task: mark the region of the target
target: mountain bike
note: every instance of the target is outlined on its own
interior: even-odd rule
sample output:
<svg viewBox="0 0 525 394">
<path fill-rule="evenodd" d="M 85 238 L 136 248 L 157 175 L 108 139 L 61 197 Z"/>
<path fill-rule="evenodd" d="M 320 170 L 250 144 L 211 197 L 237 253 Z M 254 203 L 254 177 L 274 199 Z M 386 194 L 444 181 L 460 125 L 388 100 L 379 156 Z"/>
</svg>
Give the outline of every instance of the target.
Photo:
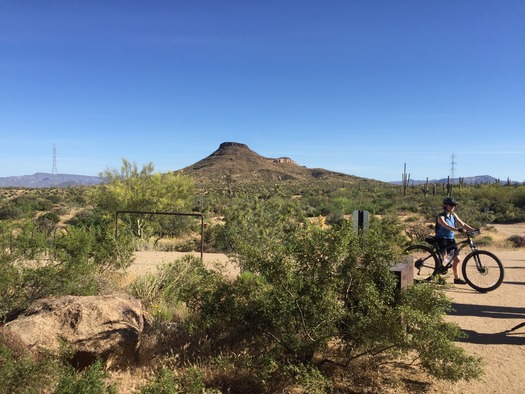
<svg viewBox="0 0 525 394">
<path fill-rule="evenodd" d="M 452 266 L 454 259 L 464 248 L 469 247 L 471 251 L 463 260 L 461 269 L 464 279 L 470 287 L 480 292 L 486 292 L 495 290 L 500 286 L 504 278 L 504 268 L 499 258 L 490 252 L 482 250 L 478 250 L 472 238 L 480 233 L 479 229 L 465 233 L 467 237 L 464 241 L 456 241 L 457 248 L 450 256 L 445 256 L 446 260 L 445 262 L 435 237 L 428 237 L 424 240 L 431 246 L 419 244 L 413 245 L 405 249 L 404 254 L 413 257 L 414 267 L 414 280 L 417 282 L 429 281 L 441 274 L 446 274 Z"/>
</svg>

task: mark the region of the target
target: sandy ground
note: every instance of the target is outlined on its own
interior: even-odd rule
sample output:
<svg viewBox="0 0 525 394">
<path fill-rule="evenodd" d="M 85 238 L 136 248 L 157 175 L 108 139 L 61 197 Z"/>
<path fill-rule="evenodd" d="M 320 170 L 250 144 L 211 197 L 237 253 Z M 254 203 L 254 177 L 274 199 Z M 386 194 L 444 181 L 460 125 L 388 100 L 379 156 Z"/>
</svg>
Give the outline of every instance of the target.
<svg viewBox="0 0 525 394">
<path fill-rule="evenodd" d="M 469 354 L 483 358 L 485 373 L 481 380 L 476 381 L 451 383 L 440 381 L 434 382 L 430 385 L 416 384 L 406 393 L 455 393 L 470 394 L 489 393 L 508 394 L 525 393 L 525 326 L 509 331 L 525 321 L 525 249 L 501 249 L 485 248 L 498 255 L 505 268 L 505 278 L 503 284 L 495 291 L 483 294 L 475 291 L 467 286 L 453 286 L 446 292 L 453 301 L 454 311 L 446 317 L 448 321 L 456 323 L 464 330 L 468 337 L 458 342 Z M 162 252 L 138 252 L 133 265 L 128 272 L 134 276 L 154 271 L 158 265 L 177 259 L 186 253 Z M 513 225 L 498 225 L 495 230 L 502 238 L 511 235 L 525 235 L 525 223 Z M 211 267 L 216 263 L 228 264 L 227 256 L 220 254 L 204 254 L 203 258 L 206 265 Z M 230 266 L 230 274 L 234 275 L 239 271 Z"/>
<path fill-rule="evenodd" d="M 135 259 L 131 267 L 127 269 L 127 274 L 134 276 L 139 276 L 147 273 L 151 273 L 156 271 L 158 267 L 164 264 L 175 261 L 180 258 L 189 254 L 191 254 L 196 257 L 201 257 L 200 253 L 195 252 L 191 253 L 175 252 L 141 251 L 143 252 L 135 252 Z M 234 276 L 238 274 L 239 270 L 230 263 L 226 255 L 217 253 L 203 253 L 203 259 L 204 263 L 207 268 L 212 269 L 218 264 L 226 267 L 226 274 Z"/>
<path fill-rule="evenodd" d="M 495 250 L 487 248 L 499 257 L 505 268 L 505 278 L 503 284 L 495 291 L 483 294 L 477 292 L 466 286 L 455 286 L 446 292 L 453 301 L 454 312 L 447 316 L 448 321 L 458 324 L 468 336 L 459 343 L 469 354 L 482 357 L 484 361 L 485 373 L 480 381 L 461 382 L 452 384 L 445 382 L 436 382 L 425 392 L 432 393 L 489 393 L 510 394 L 525 393 L 525 326 L 509 331 L 525 321 L 525 249 L 505 250 Z M 525 223 L 514 225 L 496 225 L 497 231 L 504 236 L 515 235 L 525 236 Z"/>
</svg>

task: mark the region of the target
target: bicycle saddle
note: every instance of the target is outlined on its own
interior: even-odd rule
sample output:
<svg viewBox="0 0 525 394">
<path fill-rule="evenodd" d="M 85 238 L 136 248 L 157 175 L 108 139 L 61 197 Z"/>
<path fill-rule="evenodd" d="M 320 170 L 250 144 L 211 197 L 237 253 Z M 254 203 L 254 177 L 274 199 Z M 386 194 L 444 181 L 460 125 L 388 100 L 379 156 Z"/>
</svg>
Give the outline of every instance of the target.
<svg viewBox="0 0 525 394">
<path fill-rule="evenodd" d="M 435 245 L 437 242 L 436 238 L 434 236 L 430 236 L 430 237 L 425 238 L 425 241 L 430 244 L 433 245 Z"/>
</svg>

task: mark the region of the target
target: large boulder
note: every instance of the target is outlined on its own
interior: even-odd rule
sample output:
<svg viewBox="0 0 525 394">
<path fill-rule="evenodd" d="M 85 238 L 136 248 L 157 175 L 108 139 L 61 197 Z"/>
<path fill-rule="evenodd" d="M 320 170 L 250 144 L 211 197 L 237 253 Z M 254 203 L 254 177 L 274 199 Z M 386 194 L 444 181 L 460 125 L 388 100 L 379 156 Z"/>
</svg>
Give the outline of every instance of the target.
<svg viewBox="0 0 525 394">
<path fill-rule="evenodd" d="M 31 349 L 57 355 L 65 349 L 70 352 L 73 365 L 82 368 L 99 359 L 105 360 L 108 367 L 118 367 L 131 365 L 137 361 L 140 339 L 144 326 L 143 312 L 141 303 L 134 298 L 124 295 L 109 295 L 105 296 L 67 296 L 42 299 L 35 302 L 21 315 L 17 319 L 6 324 L 4 328 L 17 334 L 23 343 Z"/>
</svg>

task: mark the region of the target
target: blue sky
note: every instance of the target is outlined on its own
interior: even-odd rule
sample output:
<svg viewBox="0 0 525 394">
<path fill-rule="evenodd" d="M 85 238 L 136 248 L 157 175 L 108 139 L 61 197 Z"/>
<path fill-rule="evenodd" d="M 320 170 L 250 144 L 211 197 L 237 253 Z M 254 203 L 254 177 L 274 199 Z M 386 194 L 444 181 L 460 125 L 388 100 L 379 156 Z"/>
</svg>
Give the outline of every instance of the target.
<svg viewBox="0 0 525 394">
<path fill-rule="evenodd" d="M 434 1 L 430 0 L 368 1 L 254 0 L 220 1 L 0 0 L 0 177 L 52 171 L 54 145 L 58 173 L 96 175 L 108 168 L 119 168 L 123 157 L 140 165 L 153 162 L 158 172 L 181 169 L 213 153 L 223 141 L 242 142 L 264 157 L 288 157 L 308 168 L 321 168 L 384 181 L 400 180 L 405 162 L 412 179 L 445 178 L 450 175 L 453 154 L 455 176 L 491 175 L 500 179 L 525 180 L 525 0 Z"/>
</svg>

